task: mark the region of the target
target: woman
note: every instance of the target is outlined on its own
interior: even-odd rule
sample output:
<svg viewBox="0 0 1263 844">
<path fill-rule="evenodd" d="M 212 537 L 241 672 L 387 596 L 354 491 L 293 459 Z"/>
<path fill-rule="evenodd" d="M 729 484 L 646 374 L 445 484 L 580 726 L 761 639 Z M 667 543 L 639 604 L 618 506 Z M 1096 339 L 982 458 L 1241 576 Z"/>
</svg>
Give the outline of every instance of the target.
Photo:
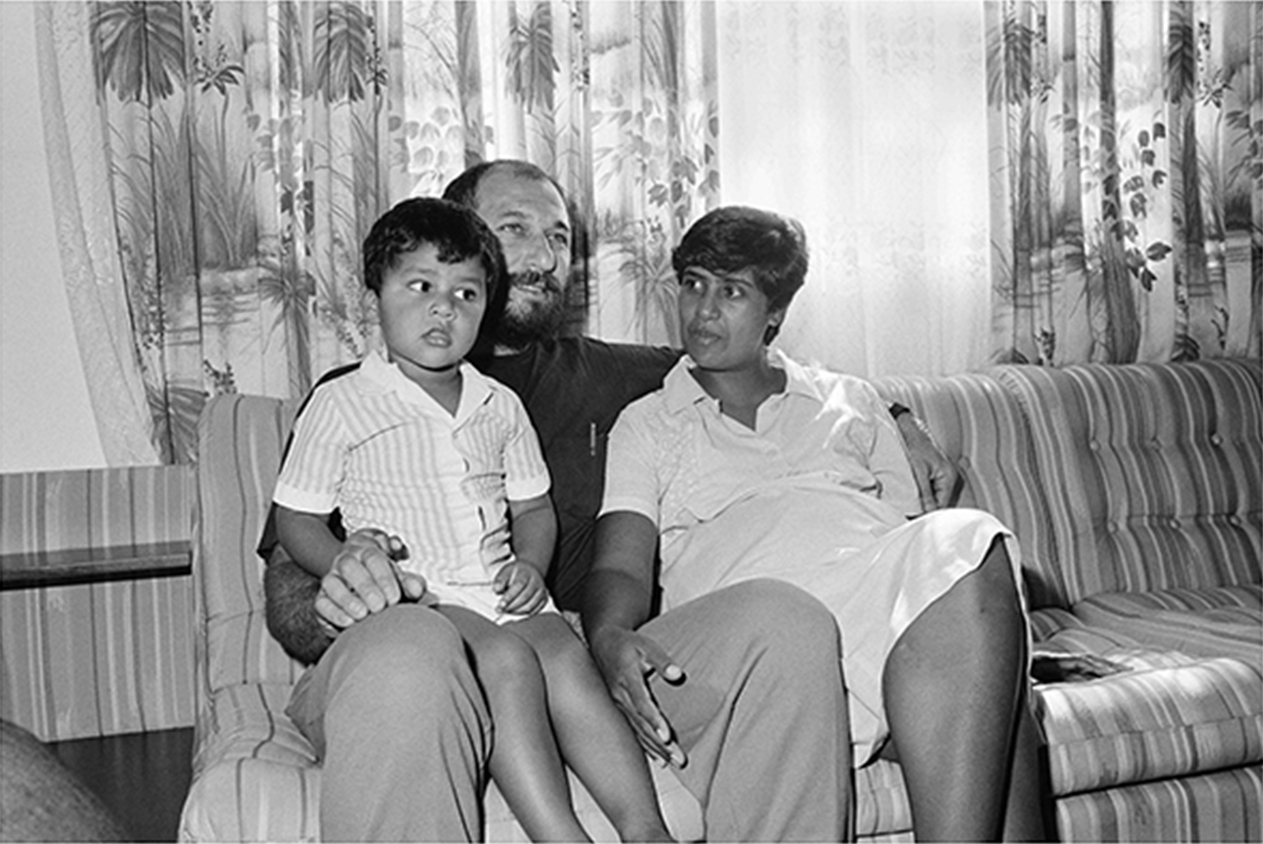
<svg viewBox="0 0 1263 844">
<path fill-rule="evenodd" d="M 975 510 L 945 510 L 921 516 L 916 490 L 897 430 L 873 388 L 861 379 L 804 368 L 769 348 L 808 269 L 805 239 L 800 224 L 765 211 L 731 206 L 708 213 L 687 232 L 672 259 L 680 283 L 678 308 L 686 355 L 668 375 L 661 390 L 627 407 L 611 435 L 603 515 L 584 621 L 592 650 L 614 696 L 648 745 L 671 734 L 648 691 L 646 676 L 658 671 L 667 682 L 679 674 L 667 655 L 635 629 L 649 617 L 658 554 L 663 606 L 669 608 L 736 582 L 759 578 L 789 581 L 822 600 L 839 622 L 855 761 L 863 765 L 890 743 L 904 768 L 917 840 L 1040 840 L 1046 836 L 1039 795 L 1036 734 L 1026 701 L 1028 637 L 1017 578 L 1019 555 L 1011 533 L 991 515 Z"/>
</svg>

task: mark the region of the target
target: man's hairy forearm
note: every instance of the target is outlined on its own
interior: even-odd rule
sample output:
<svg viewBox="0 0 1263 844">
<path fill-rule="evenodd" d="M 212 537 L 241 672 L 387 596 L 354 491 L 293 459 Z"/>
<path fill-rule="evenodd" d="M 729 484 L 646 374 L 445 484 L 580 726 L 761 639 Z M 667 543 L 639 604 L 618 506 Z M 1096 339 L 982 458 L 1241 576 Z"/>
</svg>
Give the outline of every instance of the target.
<svg viewBox="0 0 1263 844">
<path fill-rule="evenodd" d="M 321 587 L 320 580 L 283 554 L 278 547 L 266 568 L 264 578 L 267 626 L 272 635 L 291 656 L 306 664 L 311 664 L 317 661 L 332 641 L 315 608 L 315 601 Z"/>
</svg>

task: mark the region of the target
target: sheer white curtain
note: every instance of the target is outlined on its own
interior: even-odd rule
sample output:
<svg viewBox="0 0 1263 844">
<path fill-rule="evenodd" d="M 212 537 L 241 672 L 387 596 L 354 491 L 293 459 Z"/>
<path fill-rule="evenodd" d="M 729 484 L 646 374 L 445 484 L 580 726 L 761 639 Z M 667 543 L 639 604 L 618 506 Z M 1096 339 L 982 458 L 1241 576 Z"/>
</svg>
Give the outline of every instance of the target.
<svg viewBox="0 0 1263 844">
<path fill-rule="evenodd" d="M 719 154 L 722 203 L 763 206 L 798 218 L 806 227 L 812 258 L 807 284 L 794 303 L 779 343 L 792 355 L 864 377 L 898 373 L 942 374 L 968 370 L 986 364 L 990 315 L 986 98 L 982 4 L 974 2 L 736 2 L 718 4 Z"/>
<path fill-rule="evenodd" d="M 99 112 L 95 102 L 94 68 L 86 21 L 89 9 L 83 5 L 37 3 L 35 9 L 37 57 L 40 66 L 42 118 L 49 159 L 50 186 L 57 214 L 57 231 L 62 271 L 76 332 L 76 338 L 105 458 L 109 465 L 146 465 L 161 462 L 149 435 L 152 427 L 140 370 L 131 340 L 130 319 L 113 221 L 114 208 L 104 147 L 100 142 Z"/>
</svg>

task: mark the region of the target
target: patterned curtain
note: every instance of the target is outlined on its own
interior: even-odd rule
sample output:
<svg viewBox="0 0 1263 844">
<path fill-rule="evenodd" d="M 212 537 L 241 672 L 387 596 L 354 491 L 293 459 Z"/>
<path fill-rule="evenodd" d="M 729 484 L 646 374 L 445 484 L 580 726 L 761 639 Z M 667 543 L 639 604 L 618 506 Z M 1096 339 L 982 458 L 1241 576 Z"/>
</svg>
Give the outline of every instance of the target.
<svg viewBox="0 0 1263 844">
<path fill-rule="evenodd" d="M 409 195 L 434 195 L 470 162 L 497 157 L 527 158 L 555 174 L 579 204 L 585 255 L 575 289 L 575 329 L 661 343 L 674 339 L 662 306 L 670 245 L 717 194 L 712 7 L 708 3 L 456 2 L 168 2 L 37 3 L 41 90 L 62 256 L 79 343 L 89 368 L 89 387 L 110 463 L 191 462 L 197 417 L 208 395 L 235 391 L 301 397 L 324 370 L 360 357 L 375 339 L 375 314 L 360 282 L 359 242 L 379 213 Z"/>
<path fill-rule="evenodd" d="M 1260 354 L 1263 278 L 1263 5 L 1251 2 L 1037 2 L 1006 0 L 985 6 L 993 203 L 994 359 L 1058 365 L 1087 361 L 1162 361 Z"/>
</svg>

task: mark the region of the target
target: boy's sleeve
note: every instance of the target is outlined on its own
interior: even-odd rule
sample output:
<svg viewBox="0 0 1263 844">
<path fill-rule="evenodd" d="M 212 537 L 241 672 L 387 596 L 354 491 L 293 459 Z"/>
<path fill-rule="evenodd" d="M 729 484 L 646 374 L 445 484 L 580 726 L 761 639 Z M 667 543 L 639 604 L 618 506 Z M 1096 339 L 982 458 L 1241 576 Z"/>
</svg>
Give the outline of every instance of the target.
<svg viewBox="0 0 1263 844">
<path fill-rule="evenodd" d="M 345 424 L 337 410 L 336 401 L 328 390 L 317 389 L 310 402 L 296 421 L 291 447 L 284 460 L 273 497 L 275 503 L 296 511 L 323 514 L 331 512 L 336 506 L 338 493 L 344 471 L 348 440 Z"/>
<path fill-rule="evenodd" d="M 599 516 L 614 512 L 634 512 L 644 515 L 656 525 L 660 524 L 659 484 L 655 460 L 654 437 L 644 413 L 640 412 L 637 402 L 621 412 L 610 433 L 607 452 L 604 496 Z"/>
<path fill-rule="evenodd" d="M 502 394 L 509 403 L 512 431 L 506 445 L 504 457 L 506 494 L 510 500 L 519 501 L 537 497 L 548 493 L 551 487 L 551 479 L 537 435 L 523 404 L 516 394 L 506 388 Z"/>
</svg>

